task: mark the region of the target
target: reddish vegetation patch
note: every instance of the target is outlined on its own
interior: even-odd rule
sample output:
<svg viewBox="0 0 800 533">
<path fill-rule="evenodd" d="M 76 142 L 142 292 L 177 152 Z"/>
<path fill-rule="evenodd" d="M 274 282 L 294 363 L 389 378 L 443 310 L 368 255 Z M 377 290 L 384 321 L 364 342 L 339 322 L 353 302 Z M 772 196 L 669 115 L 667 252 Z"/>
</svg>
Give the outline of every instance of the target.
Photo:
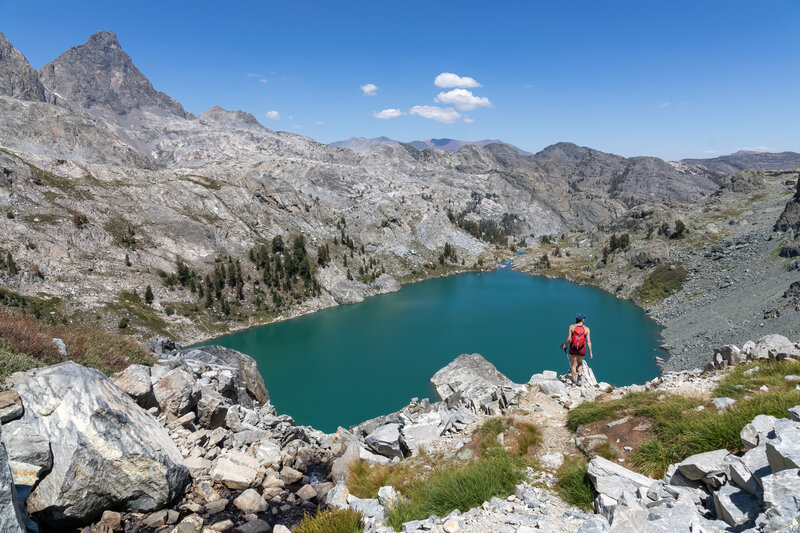
<svg viewBox="0 0 800 533">
<path fill-rule="evenodd" d="M 124 369 L 131 364 L 153 364 L 153 357 L 132 339 L 118 334 L 111 334 L 96 330 L 79 326 L 62 324 L 51 325 L 27 315 L 15 314 L 0 309 L 0 347 L 8 351 L 28 355 L 42 362 L 42 365 L 51 365 L 69 360 L 101 370 L 107 374 Z M 61 338 L 66 345 L 67 357 L 63 356 L 54 342 L 54 338 Z"/>
<path fill-rule="evenodd" d="M 626 462 L 630 462 L 630 456 L 644 443 L 652 438 L 652 423 L 646 418 L 632 415 L 627 417 L 623 416 L 617 419 L 601 421 L 581 426 L 576 435 L 578 446 L 590 456 L 604 455 L 606 450 L 610 449 L 616 452 L 617 458 L 623 458 Z M 614 423 L 626 418 L 627 421 L 616 424 Z M 633 450 L 624 450 L 626 446 Z M 608 447 L 602 445 L 608 443 Z"/>
</svg>

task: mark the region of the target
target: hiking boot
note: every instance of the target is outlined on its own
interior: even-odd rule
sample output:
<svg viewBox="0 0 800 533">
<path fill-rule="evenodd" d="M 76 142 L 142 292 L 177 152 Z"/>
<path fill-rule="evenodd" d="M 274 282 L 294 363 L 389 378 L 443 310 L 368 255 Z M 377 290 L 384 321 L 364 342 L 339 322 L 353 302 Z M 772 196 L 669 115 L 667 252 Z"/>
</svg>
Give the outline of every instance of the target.
<svg viewBox="0 0 800 533">
<path fill-rule="evenodd" d="M 582 386 L 582 375 L 578 375 L 576 383 L 578 386 Z"/>
</svg>

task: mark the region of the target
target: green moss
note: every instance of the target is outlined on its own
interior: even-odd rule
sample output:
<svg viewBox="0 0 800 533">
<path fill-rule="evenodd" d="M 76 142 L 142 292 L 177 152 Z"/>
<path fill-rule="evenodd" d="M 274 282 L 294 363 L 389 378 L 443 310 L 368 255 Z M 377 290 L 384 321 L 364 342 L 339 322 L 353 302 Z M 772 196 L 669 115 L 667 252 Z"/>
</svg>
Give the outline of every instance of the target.
<svg viewBox="0 0 800 533">
<path fill-rule="evenodd" d="M 663 299 L 682 288 L 688 274 L 684 267 L 680 265 L 673 265 L 672 267 L 664 266 L 659 266 L 654 269 L 639 288 L 636 293 L 639 300 L 645 303 L 655 303 Z"/>
</svg>

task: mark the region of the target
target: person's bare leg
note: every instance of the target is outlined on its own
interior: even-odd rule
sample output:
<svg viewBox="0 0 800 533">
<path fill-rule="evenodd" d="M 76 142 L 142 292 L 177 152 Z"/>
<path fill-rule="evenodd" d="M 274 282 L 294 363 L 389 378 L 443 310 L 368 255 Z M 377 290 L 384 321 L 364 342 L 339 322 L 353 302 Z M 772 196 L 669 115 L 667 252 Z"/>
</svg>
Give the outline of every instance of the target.
<svg viewBox="0 0 800 533">
<path fill-rule="evenodd" d="M 576 370 L 577 360 L 577 356 L 571 355 L 570 356 L 570 361 L 571 367 L 570 374 L 570 378 L 573 383 L 576 381 L 577 377 Z"/>
</svg>

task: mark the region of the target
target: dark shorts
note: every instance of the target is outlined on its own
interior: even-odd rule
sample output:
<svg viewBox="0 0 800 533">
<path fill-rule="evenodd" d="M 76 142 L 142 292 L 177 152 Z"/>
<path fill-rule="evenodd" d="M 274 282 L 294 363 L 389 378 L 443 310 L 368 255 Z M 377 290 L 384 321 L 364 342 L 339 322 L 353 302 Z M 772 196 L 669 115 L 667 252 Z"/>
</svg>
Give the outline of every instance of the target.
<svg viewBox="0 0 800 533">
<path fill-rule="evenodd" d="M 585 345 L 579 350 L 577 351 L 573 350 L 570 346 L 569 353 L 572 356 L 579 356 L 584 357 L 586 354 L 586 347 Z"/>
</svg>

